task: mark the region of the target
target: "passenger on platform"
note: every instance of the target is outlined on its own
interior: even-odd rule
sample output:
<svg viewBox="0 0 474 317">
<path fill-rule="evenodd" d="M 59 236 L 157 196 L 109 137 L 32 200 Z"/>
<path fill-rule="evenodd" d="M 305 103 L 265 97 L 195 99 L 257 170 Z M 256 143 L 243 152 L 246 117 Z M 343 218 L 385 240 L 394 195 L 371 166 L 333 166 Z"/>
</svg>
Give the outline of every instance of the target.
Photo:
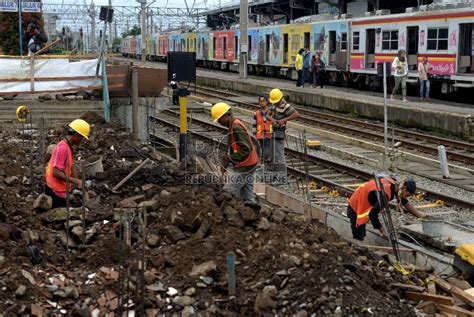
<svg viewBox="0 0 474 317">
<path fill-rule="evenodd" d="M 88 139 L 90 132 L 90 127 L 88 123 L 81 119 L 76 119 L 67 125 L 66 128 L 67 136 L 55 146 L 45 172 L 45 180 L 46 184 L 44 193 L 52 198 L 53 203 L 51 208 L 66 207 L 66 199 L 67 191 L 71 191 L 73 185 L 80 189 L 83 187 L 82 180 L 78 178 L 73 159 L 73 151 L 72 147 L 81 143 L 84 139 Z M 69 183 L 69 189 L 67 189 L 67 183 Z"/>
<path fill-rule="evenodd" d="M 30 56 L 37 52 L 41 50 L 43 46 L 42 45 L 47 42 L 47 38 L 44 37 L 41 33 L 39 29 L 36 24 L 32 22 L 28 24 L 27 29 L 25 36 L 26 43 L 28 44 L 28 56 Z"/>
<path fill-rule="evenodd" d="M 285 148 L 286 126 L 287 122 L 298 119 L 300 115 L 296 109 L 286 102 L 280 89 L 276 88 L 270 91 L 269 96 L 269 102 L 272 104 L 270 120 L 272 121 L 273 133 L 273 147 L 274 151 L 273 156 L 273 161 L 270 169 L 286 179 L 287 175 L 287 168 L 284 150 Z M 286 183 L 283 179 L 280 183 Z"/>
<path fill-rule="evenodd" d="M 295 62 L 295 67 L 298 75 L 296 85 L 298 87 L 304 87 L 304 83 L 303 64 L 303 56 L 304 50 L 302 47 L 298 52 Z"/>
<path fill-rule="evenodd" d="M 233 116 L 231 108 L 228 104 L 220 102 L 211 107 L 211 115 L 214 121 L 229 129 L 227 144 L 227 152 L 223 159 L 222 170 L 223 174 L 227 174 L 225 178 L 226 182 L 223 189 L 239 197 L 245 202 L 249 204 L 256 204 L 255 196 L 253 192 L 254 180 L 254 174 L 259 162 L 259 157 L 251 136 L 247 129 L 241 120 Z M 230 164 L 232 169 L 227 169 Z"/>
<path fill-rule="evenodd" d="M 306 82 L 311 86 L 312 85 L 311 66 L 311 50 L 310 52 L 309 48 L 306 47 L 304 48 L 303 59 L 303 83 L 307 83 Z"/>
<path fill-rule="evenodd" d="M 419 88 L 420 98 L 421 102 L 424 98 L 429 101 L 431 99 L 429 98 L 430 86 L 429 73 L 431 66 L 429 62 L 428 61 L 428 57 L 425 56 L 422 63 L 421 61 L 418 65 L 419 83 L 420 87 Z"/>
<path fill-rule="evenodd" d="M 170 86 L 172 89 L 172 104 L 174 105 L 178 105 L 179 103 L 179 83 L 178 81 L 174 81 L 174 80 L 170 82 Z"/>
<path fill-rule="evenodd" d="M 403 100 L 403 102 L 407 102 L 406 95 L 406 83 L 408 72 L 408 64 L 406 56 L 406 50 L 399 50 L 398 55 L 394 59 L 392 63 L 392 70 L 394 71 L 395 85 L 392 92 L 391 96 L 391 100 L 394 100 L 394 96 L 397 92 L 401 85 Z"/>
<path fill-rule="evenodd" d="M 272 146 L 273 148 L 272 135 L 272 123 L 269 117 L 270 115 L 270 110 L 268 104 L 268 99 L 264 96 L 259 96 L 259 108 L 256 112 L 254 116 L 255 124 L 255 134 L 260 146 L 260 157 L 261 161 L 267 164 L 271 163 L 273 155 Z"/>
<path fill-rule="evenodd" d="M 381 224 L 378 216 L 381 211 L 377 196 L 377 188 L 375 180 L 370 180 L 358 188 L 350 197 L 347 209 L 347 215 L 350 220 L 353 238 L 359 240 L 363 241 L 366 235 L 366 223 L 370 220 L 374 229 L 379 230 L 384 237 L 388 237 L 387 231 Z M 428 215 L 419 211 L 408 201 L 408 198 L 416 192 L 416 183 L 412 180 L 407 180 L 400 184 L 395 178 L 389 177 L 382 177 L 380 180 L 388 202 L 395 198 L 399 206 L 411 213 L 416 217 L 423 218 Z"/>
<path fill-rule="evenodd" d="M 312 69 L 313 83 L 313 87 L 317 87 L 319 86 L 324 89 L 325 66 L 326 66 L 319 52 L 318 52 L 313 56 L 312 63 Z"/>
</svg>

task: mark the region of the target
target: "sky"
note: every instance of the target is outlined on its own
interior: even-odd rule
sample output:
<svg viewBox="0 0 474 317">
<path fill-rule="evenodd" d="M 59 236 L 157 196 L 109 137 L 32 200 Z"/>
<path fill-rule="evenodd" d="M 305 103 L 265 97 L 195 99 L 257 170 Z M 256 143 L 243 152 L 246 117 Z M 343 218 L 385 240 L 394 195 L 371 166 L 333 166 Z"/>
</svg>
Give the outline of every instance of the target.
<svg viewBox="0 0 474 317">
<path fill-rule="evenodd" d="M 227 5 L 231 3 L 239 3 L 239 0 L 196 0 L 196 7 L 204 7 L 207 5 L 208 8 L 213 8 L 219 5 Z M 165 7 L 166 5 L 169 7 L 185 7 L 185 0 L 158 0 L 151 6 L 155 7 L 156 6 Z M 62 3 L 71 4 L 75 4 L 79 3 L 84 4 L 85 1 L 88 4 L 90 4 L 92 0 L 42 0 L 43 3 L 51 3 L 58 4 Z M 112 0 L 112 5 L 123 6 L 139 6 L 138 2 L 134 0 Z M 95 5 L 101 5 L 108 4 L 108 0 L 94 0 Z M 193 2 L 193 0 L 188 0 L 188 4 L 191 5 Z M 147 0 L 148 4 L 152 0 Z"/>
</svg>

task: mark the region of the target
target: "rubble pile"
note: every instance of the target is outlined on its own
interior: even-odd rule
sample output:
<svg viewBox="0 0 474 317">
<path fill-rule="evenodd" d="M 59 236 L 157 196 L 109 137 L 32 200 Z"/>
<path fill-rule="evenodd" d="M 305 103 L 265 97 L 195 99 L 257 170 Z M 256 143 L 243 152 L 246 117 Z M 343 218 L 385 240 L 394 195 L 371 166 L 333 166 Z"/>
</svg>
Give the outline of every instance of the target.
<svg viewBox="0 0 474 317">
<path fill-rule="evenodd" d="M 220 189 L 219 185 L 185 185 L 185 174 L 178 165 L 163 158 L 150 147 L 139 145 L 118 125 L 104 123 L 89 114 L 88 121 L 94 123 L 92 136 L 75 155 L 83 160 L 93 156 L 103 156 L 104 171 L 87 180 L 89 199 L 85 211 L 81 207 L 80 191 L 75 192 L 68 222 L 66 208 L 48 210 L 48 198 L 39 197 L 42 165 L 28 165 L 30 152 L 21 147 L 21 143 L 4 133 L 0 147 L 3 154 L 0 160 L 0 284 L 0 310 L 8 315 L 30 315 L 116 316 L 125 309 L 139 313 L 138 308 L 143 306 L 147 317 L 161 313 L 178 314 L 182 316 L 205 315 L 251 315 L 344 316 L 348 315 L 415 316 L 415 309 L 402 296 L 403 290 L 390 285 L 398 283 L 420 283 L 415 275 L 403 276 L 382 258 L 339 237 L 336 233 L 317 222 L 293 215 L 290 210 L 264 204 L 259 211 L 245 205 Z M 125 243 L 121 233 L 124 225 L 123 212 L 140 214 L 144 209 L 147 219 L 146 232 L 134 221 L 129 244 Z M 235 256 L 236 294 L 229 297 L 227 257 L 230 253 Z M 144 276 L 145 294 L 138 296 L 140 281 L 136 273 L 141 264 L 142 234 L 146 234 Z M 117 191 L 112 191 L 113 187 L 146 158 L 152 160 Z M 49 141 L 57 142 L 57 135 Z M 35 177 L 30 178 L 32 167 Z"/>
</svg>

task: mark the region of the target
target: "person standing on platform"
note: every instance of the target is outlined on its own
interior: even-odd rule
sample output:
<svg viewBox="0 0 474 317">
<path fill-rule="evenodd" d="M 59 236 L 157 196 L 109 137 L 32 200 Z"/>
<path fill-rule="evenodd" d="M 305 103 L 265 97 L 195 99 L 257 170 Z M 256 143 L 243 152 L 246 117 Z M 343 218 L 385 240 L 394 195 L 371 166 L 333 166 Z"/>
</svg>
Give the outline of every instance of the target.
<svg viewBox="0 0 474 317">
<path fill-rule="evenodd" d="M 299 87 L 304 87 L 304 83 L 303 64 L 303 56 L 304 50 L 302 47 L 298 52 L 295 62 L 295 66 L 297 73 L 297 79 L 296 86 Z"/>
<path fill-rule="evenodd" d="M 394 71 L 395 85 L 392 92 L 391 96 L 391 100 L 394 101 L 394 96 L 401 86 L 402 92 L 403 102 L 407 102 L 406 95 L 406 83 L 408 72 L 408 65 L 406 55 L 406 50 L 399 50 L 398 55 L 394 59 L 392 63 L 392 70 Z"/>
<path fill-rule="evenodd" d="M 382 209 L 377 198 L 377 186 L 375 180 L 371 180 L 357 188 L 350 198 L 347 210 L 347 215 L 350 220 L 353 238 L 359 240 L 363 241 L 366 235 L 366 224 L 371 220 L 373 228 L 379 230 L 384 237 L 388 237 L 387 231 L 381 224 L 378 216 Z M 412 180 L 407 180 L 400 184 L 395 178 L 387 177 L 382 177 L 380 180 L 388 202 L 394 199 L 406 210 L 415 216 L 421 218 L 427 217 L 427 215 L 417 210 L 407 199 L 416 192 L 416 183 Z"/>
<path fill-rule="evenodd" d="M 287 122 L 298 119 L 300 115 L 296 109 L 286 102 L 280 89 L 276 88 L 270 91 L 269 96 L 269 102 L 272 104 L 270 120 L 272 121 L 273 131 L 273 149 L 274 147 L 273 163 L 271 169 L 272 171 L 277 173 L 279 177 L 282 176 L 286 179 L 287 175 L 287 168 L 284 150 L 285 148 L 286 126 Z M 286 183 L 283 179 L 280 183 Z"/>
<path fill-rule="evenodd" d="M 306 47 L 305 49 L 304 47 L 303 60 L 303 79 L 304 77 L 303 84 L 304 84 L 307 82 L 310 86 L 312 85 L 311 66 L 311 51 Z"/>
<path fill-rule="evenodd" d="M 260 159 L 265 163 L 270 163 L 272 159 L 272 142 L 272 123 L 269 117 L 270 115 L 270 111 L 268 105 L 268 99 L 264 96 L 259 96 L 259 108 L 256 112 L 254 116 L 255 124 L 255 134 L 260 146 Z"/>
<path fill-rule="evenodd" d="M 429 62 L 428 61 L 428 57 L 424 56 L 423 61 L 418 64 L 419 84 L 420 101 L 421 101 L 425 98 L 428 102 L 430 100 L 429 96 L 430 88 L 429 73 L 431 66 Z"/>
<path fill-rule="evenodd" d="M 313 87 L 315 87 L 319 86 L 324 89 L 324 83 L 325 65 L 324 61 L 323 61 L 320 53 L 315 53 L 312 60 L 312 67 L 313 83 Z"/>
<path fill-rule="evenodd" d="M 214 104 L 211 109 L 211 115 L 213 120 L 223 126 L 229 129 L 227 141 L 227 152 L 223 159 L 222 172 L 226 173 L 228 165 L 232 165 L 232 169 L 226 175 L 226 181 L 223 190 L 235 195 L 251 206 L 256 204 L 256 200 L 253 193 L 254 179 L 254 174 L 259 162 L 259 157 L 251 136 L 247 129 L 241 120 L 233 116 L 231 108 L 228 104 L 222 102 Z"/>
<path fill-rule="evenodd" d="M 66 200 L 67 192 L 71 190 L 71 185 L 75 185 L 80 190 L 84 184 L 82 184 L 82 180 L 78 178 L 77 173 L 74 167 L 73 154 L 72 146 L 80 144 L 85 139 L 89 139 L 90 127 L 88 123 L 81 119 L 76 119 L 66 126 L 67 133 L 66 137 L 55 146 L 45 172 L 45 180 L 46 184 L 45 189 L 45 194 L 51 197 L 53 202 L 52 208 L 66 207 Z M 69 183 L 69 188 L 67 188 L 67 183 Z"/>
</svg>

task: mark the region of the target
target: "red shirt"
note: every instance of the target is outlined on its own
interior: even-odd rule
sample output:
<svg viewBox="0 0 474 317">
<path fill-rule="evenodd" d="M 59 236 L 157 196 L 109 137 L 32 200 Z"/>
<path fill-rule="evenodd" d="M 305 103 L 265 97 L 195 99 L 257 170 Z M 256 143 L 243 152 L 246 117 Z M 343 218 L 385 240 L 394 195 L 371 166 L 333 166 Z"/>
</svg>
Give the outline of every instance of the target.
<svg viewBox="0 0 474 317">
<path fill-rule="evenodd" d="M 56 168 L 62 171 L 64 171 L 67 165 L 68 155 L 68 150 L 66 145 L 61 143 L 59 143 L 55 154 L 52 158 L 52 164 L 53 168 Z M 66 192 L 58 192 L 54 191 L 55 194 L 60 197 L 65 198 L 66 198 Z"/>
</svg>

